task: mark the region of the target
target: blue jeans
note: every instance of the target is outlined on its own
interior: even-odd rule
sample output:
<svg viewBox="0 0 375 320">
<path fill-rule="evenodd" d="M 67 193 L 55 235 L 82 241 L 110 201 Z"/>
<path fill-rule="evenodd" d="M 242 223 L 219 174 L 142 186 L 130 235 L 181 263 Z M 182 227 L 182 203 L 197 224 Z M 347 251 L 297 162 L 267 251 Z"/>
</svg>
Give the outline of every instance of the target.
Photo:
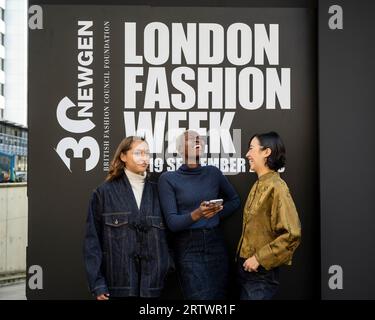
<svg viewBox="0 0 375 320">
<path fill-rule="evenodd" d="M 177 269 L 181 286 L 185 299 L 194 300 L 212 300 L 216 299 L 220 300 L 226 298 L 228 278 L 228 257 L 222 235 L 218 227 L 210 229 L 190 229 L 177 233 L 174 242 Z"/>
<path fill-rule="evenodd" d="M 258 267 L 258 272 L 249 272 L 244 270 L 243 265 L 245 259 L 241 258 L 238 258 L 237 269 L 238 280 L 240 288 L 240 300 L 269 300 L 273 298 L 278 289 L 279 285 L 279 268 L 268 270 L 261 266 Z"/>
</svg>

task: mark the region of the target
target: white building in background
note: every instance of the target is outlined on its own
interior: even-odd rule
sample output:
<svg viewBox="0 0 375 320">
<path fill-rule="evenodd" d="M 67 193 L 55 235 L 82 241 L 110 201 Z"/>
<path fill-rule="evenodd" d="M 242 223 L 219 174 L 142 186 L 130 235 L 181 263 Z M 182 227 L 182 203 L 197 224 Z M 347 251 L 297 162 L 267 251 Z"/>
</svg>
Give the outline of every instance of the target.
<svg viewBox="0 0 375 320">
<path fill-rule="evenodd" d="M 20 125 L 27 126 L 27 54 L 28 50 L 27 43 L 28 26 L 27 28 L 28 16 L 28 0 L 0 0 L 0 8 L 1 12 L 0 23 L 1 40 L 0 47 L 0 119 L 6 120 Z"/>
<path fill-rule="evenodd" d="M 28 14 L 28 0 L 0 0 L 0 151 L 1 155 L 0 168 L 0 179 L 5 171 L 7 177 L 11 177 L 11 166 L 12 161 L 3 160 L 15 156 L 15 160 L 14 171 L 27 171 L 27 141 L 28 137 L 27 120 L 27 57 L 28 51 L 27 44 L 28 26 L 27 28 Z"/>
</svg>

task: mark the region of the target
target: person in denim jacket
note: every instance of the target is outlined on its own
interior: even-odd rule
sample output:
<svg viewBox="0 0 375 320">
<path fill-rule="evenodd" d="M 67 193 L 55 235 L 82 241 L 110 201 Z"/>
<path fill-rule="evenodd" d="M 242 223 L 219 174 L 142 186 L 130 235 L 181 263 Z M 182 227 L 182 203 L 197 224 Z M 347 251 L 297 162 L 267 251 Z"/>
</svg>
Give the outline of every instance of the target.
<svg viewBox="0 0 375 320">
<path fill-rule="evenodd" d="M 170 256 L 166 238 L 166 230 L 160 208 L 157 188 L 157 184 L 148 180 L 146 172 L 149 164 L 149 151 L 148 144 L 141 138 L 131 136 L 122 140 L 118 147 L 111 164 L 109 172 L 105 182 L 95 189 L 91 197 L 86 226 L 86 234 L 84 242 L 84 258 L 90 292 L 99 300 L 106 300 L 113 297 L 137 297 L 154 298 L 160 296 L 166 275 L 173 264 Z"/>
</svg>

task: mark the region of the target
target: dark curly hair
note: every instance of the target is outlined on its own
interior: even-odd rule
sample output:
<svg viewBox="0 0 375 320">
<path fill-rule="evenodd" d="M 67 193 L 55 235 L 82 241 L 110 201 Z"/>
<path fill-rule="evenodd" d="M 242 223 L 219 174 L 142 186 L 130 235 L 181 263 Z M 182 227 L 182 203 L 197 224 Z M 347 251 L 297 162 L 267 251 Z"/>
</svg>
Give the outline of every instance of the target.
<svg viewBox="0 0 375 320">
<path fill-rule="evenodd" d="M 285 166 L 286 160 L 286 150 L 283 141 L 277 133 L 272 131 L 267 133 L 253 135 L 250 140 L 249 144 L 255 136 L 258 139 L 261 146 L 262 150 L 268 148 L 272 151 L 269 157 L 267 157 L 266 164 L 271 170 L 277 171 Z"/>
</svg>

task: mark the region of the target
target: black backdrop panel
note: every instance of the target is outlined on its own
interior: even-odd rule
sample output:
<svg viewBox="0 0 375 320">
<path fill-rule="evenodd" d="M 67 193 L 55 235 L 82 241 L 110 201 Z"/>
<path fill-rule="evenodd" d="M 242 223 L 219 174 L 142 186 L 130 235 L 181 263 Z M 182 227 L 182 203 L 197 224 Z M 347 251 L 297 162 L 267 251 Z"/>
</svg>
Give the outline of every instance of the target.
<svg viewBox="0 0 375 320">
<path fill-rule="evenodd" d="M 320 176 L 321 214 L 322 299 L 375 299 L 375 278 L 373 273 L 375 262 L 375 250 L 374 243 L 375 225 L 374 221 L 375 205 L 373 199 L 375 170 L 372 164 L 375 155 L 374 140 L 375 135 L 374 118 L 375 114 L 373 97 L 375 44 L 373 40 L 374 34 L 374 25 L 373 14 L 375 6 L 374 1 L 319 1 L 319 115 L 320 137 Z M 343 11 L 343 30 L 331 30 L 328 26 L 328 20 L 332 15 L 327 12 L 332 5 L 340 5 Z M 343 273 L 343 289 L 330 290 L 328 283 L 330 277 L 329 268 L 334 265 L 341 266 Z"/>
<path fill-rule="evenodd" d="M 169 27 L 174 23 L 216 23 L 226 30 L 230 24 L 242 22 L 254 30 L 254 24 L 264 24 L 268 31 L 270 24 L 277 24 L 279 32 L 279 60 L 277 65 L 269 65 L 266 57 L 264 65 L 255 65 L 253 58 L 246 66 L 238 66 L 238 70 L 245 67 L 257 67 L 265 78 L 267 68 L 276 68 L 279 75 L 282 68 L 290 68 L 290 109 L 282 109 L 277 102 L 275 109 L 266 108 L 265 103 L 256 110 L 247 110 L 237 103 L 234 110 L 198 109 L 197 105 L 186 111 L 188 117 L 198 111 L 204 112 L 209 119 L 214 111 L 223 116 L 225 112 L 235 112 L 229 131 L 241 128 L 241 141 L 233 157 L 240 158 L 245 156 L 249 137 L 254 133 L 274 130 L 280 133 L 287 147 L 287 167 L 282 176 L 288 183 L 300 214 L 303 230 L 302 244 L 296 253 L 293 266 L 283 268 L 281 275 L 281 287 L 277 299 L 299 299 L 319 297 L 320 267 L 319 245 L 318 152 L 316 80 L 315 10 L 303 8 L 240 8 L 113 6 L 61 6 L 43 5 L 44 29 L 29 31 L 29 233 L 27 266 L 40 265 L 43 269 L 43 290 L 27 290 L 28 299 L 74 298 L 89 298 L 82 257 L 82 244 L 89 196 L 92 191 L 105 177 L 105 159 L 107 146 L 111 157 L 120 140 L 125 136 L 124 111 L 134 112 L 136 119 L 141 111 L 151 111 L 153 120 L 159 111 L 178 112 L 172 107 L 168 110 L 145 110 L 142 103 L 143 93 L 138 94 L 136 109 L 124 110 L 124 90 L 128 83 L 124 83 L 125 67 L 130 67 L 124 63 L 124 21 L 137 22 L 137 51 L 142 52 L 143 42 L 142 33 L 144 26 L 151 22 L 160 22 Z M 67 128 L 75 128 L 73 123 L 62 120 L 63 126 L 57 121 L 57 110 L 64 97 L 68 97 L 73 104 L 77 104 L 78 76 L 78 21 L 93 21 L 93 51 L 94 59 L 90 67 L 93 71 L 93 107 L 87 112 L 93 112 L 86 122 L 77 128 L 87 125 L 87 132 L 68 132 Z M 234 260 L 235 248 L 241 232 L 242 208 L 251 186 L 256 179 L 255 174 L 247 170 L 228 177 L 239 193 L 242 201 L 241 209 L 222 223 L 231 256 Z M 80 158 L 73 158 L 73 151 L 62 152 L 59 142 L 68 137 L 78 140 L 86 135 L 97 142 L 99 159 L 95 161 L 95 151 L 84 150 Z M 110 102 L 106 101 L 104 92 L 105 76 L 105 21 L 110 22 Z M 176 298 L 181 297 L 175 276 L 170 276 L 162 298 Z M 217 65 L 211 66 L 194 64 L 190 66 L 195 72 L 198 67 L 216 68 L 236 67 L 225 59 Z M 83 120 L 75 107 L 68 109 L 67 116 L 75 120 Z M 109 120 L 110 130 L 106 132 L 105 109 L 105 105 L 110 107 Z M 163 66 L 169 78 L 174 66 L 168 60 Z M 62 153 L 70 160 L 70 171 L 61 157 Z M 140 65 L 147 75 L 149 65 L 145 63 Z M 86 171 L 91 165 L 84 160 L 91 157 L 93 169 Z M 202 128 L 208 127 L 208 121 L 201 121 Z M 236 297 L 234 285 L 231 289 L 231 296 Z M 180 121 L 183 128 L 188 126 L 187 121 Z M 196 92 L 198 84 L 192 81 L 192 86 Z M 172 86 L 168 82 L 168 89 L 173 92 Z M 145 76 L 141 78 L 145 87 Z M 92 129 L 89 122 L 96 124 Z"/>
</svg>

